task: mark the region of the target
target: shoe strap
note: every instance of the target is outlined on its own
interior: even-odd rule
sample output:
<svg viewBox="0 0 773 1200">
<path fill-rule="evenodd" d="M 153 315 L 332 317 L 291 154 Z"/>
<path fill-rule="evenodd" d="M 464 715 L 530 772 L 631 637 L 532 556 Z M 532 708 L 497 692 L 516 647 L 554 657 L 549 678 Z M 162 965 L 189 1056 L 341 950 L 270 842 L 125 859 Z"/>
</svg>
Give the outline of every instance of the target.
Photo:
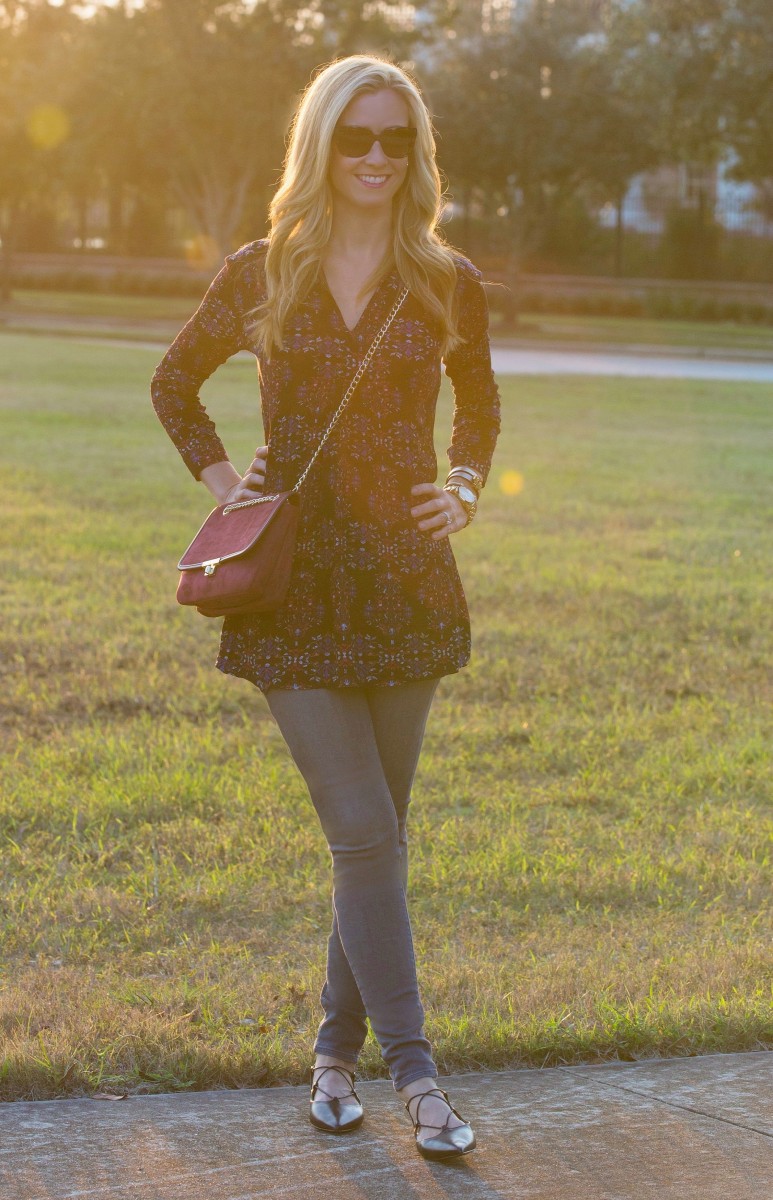
<svg viewBox="0 0 773 1200">
<path fill-rule="evenodd" d="M 404 1105 L 413 1124 L 415 1133 L 421 1127 L 438 1129 L 442 1132 L 448 1128 L 448 1116 L 442 1127 L 429 1123 L 419 1121 L 419 1112 L 421 1101 L 424 1097 L 441 1093 L 449 1107 L 450 1111 L 461 1120 L 465 1120 L 450 1102 L 447 1094 L 441 1087 L 412 1095 Z M 415 1120 L 411 1112 L 409 1106 L 410 1102 L 416 1099 L 420 1102 L 416 1105 L 416 1115 Z"/>
<path fill-rule="evenodd" d="M 353 1072 L 347 1071 L 346 1069 L 335 1066 L 324 1066 L 312 1068 L 312 1081 L 314 1072 L 319 1070 L 320 1074 L 319 1078 L 312 1084 L 311 1099 L 314 1100 L 316 1091 L 321 1091 L 323 1095 L 327 1096 L 329 1100 L 346 1098 L 346 1096 L 339 1096 L 335 1097 L 328 1093 L 319 1085 L 319 1080 L 326 1071 L 332 1070 L 337 1071 L 346 1077 L 350 1085 L 350 1092 L 345 1095 L 353 1095 L 359 1102 L 359 1097 L 354 1089 L 353 1085 L 355 1076 Z"/>
</svg>

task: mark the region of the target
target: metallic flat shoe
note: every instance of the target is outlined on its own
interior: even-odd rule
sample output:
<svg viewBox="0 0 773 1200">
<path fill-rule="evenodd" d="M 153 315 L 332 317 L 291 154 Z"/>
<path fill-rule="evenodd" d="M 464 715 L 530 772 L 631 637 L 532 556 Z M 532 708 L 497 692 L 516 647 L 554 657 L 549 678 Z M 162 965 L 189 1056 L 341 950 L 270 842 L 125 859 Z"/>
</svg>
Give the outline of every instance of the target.
<svg viewBox="0 0 773 1200">
<path fill-rule="evenodd" d="M 364 1117 L 364 1111 L 359 1097 L 353 1087 L 355 1075 L 346 1069 L 334 1066 L 312 1068 L 312 1079 L 315 1070 L 319 1070 L 320 1076 L 311 1088 L 310 1121 L 316 1127 L 332 1133 L 341 1134 L 358 1128 Z M 339 1071 L 350 1083 L 351 1091 L 342 1097 L 332 1096 L 320 1087 L 319 1080 L 325 1072 L 330 1070 Z M 319 1091 L 327 1098 L 318 1100 L 315 1098 Z M 355 1100 L 349 1100 L 350 1095 Z"/>
<path fill-rule="evenodd" d="M 446 1159 L 470 1152 L 476 1147 L 476 1137 L 469 1123 L 448 1129 L 448 1117 L 442 1128 L 418 1121 L 421 1097 L 441 1092 L 452 1113 L 464 1122 L 462 1115 L 451 1105 L 446 1092 L 442 1089 L 437 1088 L 412 1096 L 404 1106 L 412 1122 L 418 1151 L 424 1158 L 436 1160 Z M 438 1134 L 423 1141 L 418 1140 L 418 1131 L 422 1127 L 427 1128 L 435 1128 L 441 1131 Z M 417 1099 L 415 1121 L 409 1107 L 410 1102 Z"/>
</svg>

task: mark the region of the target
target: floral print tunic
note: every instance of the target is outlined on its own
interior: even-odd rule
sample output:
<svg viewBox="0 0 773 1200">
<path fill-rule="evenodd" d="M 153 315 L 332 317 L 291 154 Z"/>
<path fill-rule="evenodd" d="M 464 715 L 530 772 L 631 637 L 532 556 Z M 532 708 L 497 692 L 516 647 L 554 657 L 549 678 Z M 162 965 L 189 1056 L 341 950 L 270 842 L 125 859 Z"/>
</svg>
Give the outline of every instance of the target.
<svg viewBox="0 0 773 1200">
<path fill-rule="evenodd" d="M 430 530 L 420 530 L 409 509 L 429 498 L 411 495 L 412 484 L 437 480 L 438 470 L 432 435 L 441 376 L 440 333 L 436 319 L 409 293 L 300 490 L 301 512 L 289 591 L 281 607 L 270 613 L 224 617 L 216 668 L 251 681 L 260 689 L 391 685 L 453 673 L 470 661 L 471 641 L 468 609 L 449 538 L 433 539 Z M 257 353 L 262 415 L 268 450 L 264 492 L 290 490 L 307 464 L 354 373 L 404 286 L 395 268 L 377 288 L 353 330 L 348 329 L 323 275 L 287 321 L 284 351 L 273 350 L 270 362 Z M 265 296 L 264 265 L 268 239 L 259 239 L 229 255 L 198 308 L 171 345 L 154 373 L 150 391 L 155 411 L 194 478 L 206 467 L 229 457 L 197 393 L 216 368 L 242 348 L 256 353 L 244 329 L 243 315 Z M 455 397 L 449 463 L 474 467 L 486 480 L 500 426 L 499 396 L 490 361 L 487 303 L 480 270 L 456 252 L 460 331 L 467 340 L 443 360 Z"/>
</svg>

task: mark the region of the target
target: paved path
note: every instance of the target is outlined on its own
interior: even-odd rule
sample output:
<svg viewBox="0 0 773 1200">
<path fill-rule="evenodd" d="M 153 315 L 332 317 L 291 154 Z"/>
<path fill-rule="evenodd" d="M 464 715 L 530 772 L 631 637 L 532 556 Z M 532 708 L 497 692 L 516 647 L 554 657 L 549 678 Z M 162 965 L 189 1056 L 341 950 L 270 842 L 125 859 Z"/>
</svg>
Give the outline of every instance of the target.
<svg viewBox="0 0 773 1200">
<path fill-rule="evenodd" d="M 773 359 L 752 350 L 746 359 L 737 351 L 724 351 L 713 347 L 710 352 L 670 352 L 662 347 L 620 347 L 616 349 L 612 346 L 576 348 L 561 344 L 541 346 L 529 343 L 519 346 L 500 342 L 492 341 L 492 364 L 496 373 L 503 375 L 552 374 L 695 379 L 764 382 L 773 382 Z M 82 344 L 137 348 L 151 350 L 161 357 L 179 328 L 172 325 L 149 338 L 111 337 L 109 332 L 117 327 L 114 318 L 90 318 L 86 321 L 75 316 L 57 316 L 56 321 L 37 314 L 16 314 L 6 327 L 9 332 L 45 333 L 51 336 L 63 336 Z M 100 336 L 89 337 L 89 330 L 104 333 Z M 254 361 L 251 355 L 244 353 L 237 356 Z"/>
<path fill-rule="evenodd" d="M 492 364 L 496 373 L 516 375 L 530 374 L 547 375 L 559 374 L 693 379 L 765 382 L 773 382 L 773 361 L 726 359 L 681 356 L 677 354 L 638 354 L 623 352 L 584 350 L 574 351 L 503 347 L 492 347 Z"/>
<path fill-rule="evenodd" d="M 502 375 L 591 375 L 670 378 L 764 382 L 773 382 L 773 361 L 753 361 L 696 357 L 586 351 L 552 351 L 503 347 L 492 344 L 492 365 L 495 373 Z M 132 347 L 155 351 L 160 359 L 169 343 L 85 337 L 73 339 L 80 343 L 124 348 Z M 253 356 L 244 351 L 234 357 L 254 362 Z"/>
<path fill-rule="evenodd" d="M 773 1195 L 773 1053 L 759 1052 L 560 1068 L 463 1075 L 440 1079 L 455 1106 L 475 1125 L 478 1149 L 449 1163 L 428 1163 L 415 1150 L 411 1125 L 388 1079 L 356 1084 L 367 1113 L 361 1129 L 340 1137 L 318 1131 L 308 1122 L 308 1086 L 158 1095 L 113 1102 L 82 1099 L 0 1105 L 0 1196 L 5 1200 L 247 1200 L 260 1197 L 347 1200 L 720 1200 L 764 1200 Z"/>
</svg>

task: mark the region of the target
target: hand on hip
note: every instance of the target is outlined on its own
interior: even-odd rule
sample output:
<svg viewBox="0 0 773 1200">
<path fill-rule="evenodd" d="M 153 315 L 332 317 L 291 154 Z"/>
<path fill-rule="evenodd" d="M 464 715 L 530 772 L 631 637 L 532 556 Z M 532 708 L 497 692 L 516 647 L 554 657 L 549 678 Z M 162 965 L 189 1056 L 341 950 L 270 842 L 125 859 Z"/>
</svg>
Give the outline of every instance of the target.
<svg viewBox="0 0 773 1200">
<path fill-rule="evenodd" d="M 419 529 L 429 531 L 433 539 L 438 540 L 464 528 L 467 523 L 467 516 L 463 506 L 457 497 L 433 483 L 421 483 L 411 487 L 412 496 L 420 502 L 411 507 L 411 514 L 417 520 Z"/>
</svg>

